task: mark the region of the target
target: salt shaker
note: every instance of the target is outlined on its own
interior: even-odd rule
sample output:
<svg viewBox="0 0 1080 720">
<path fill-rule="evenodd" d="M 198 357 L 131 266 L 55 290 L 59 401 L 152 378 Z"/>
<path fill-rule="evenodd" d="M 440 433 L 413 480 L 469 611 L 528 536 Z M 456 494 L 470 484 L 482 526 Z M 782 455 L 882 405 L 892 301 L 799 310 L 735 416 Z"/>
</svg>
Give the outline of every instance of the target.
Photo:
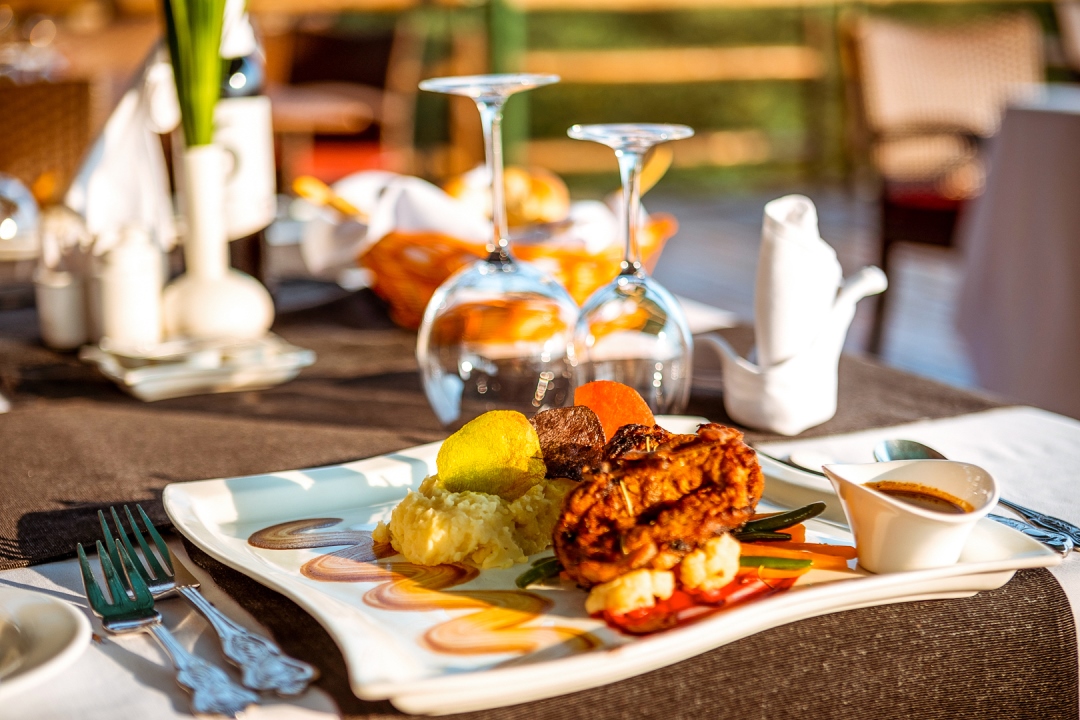
<svg viewBox="0 0 1080 720">
<path fill-rule="evenodd" d="M 87 341 L 88 332 L 85 314 L 84 281 L 76 274 L 68 271 L 52 269 L 42 264 L 36 270 L 34 276 L 35 295 L 42 340 L 49 347 L 59 350 L 74 350 Z"/>
<path fill-rule="evenodd" d="M 102 342 L 114 349 L 121 349 L 135 352 L 158 345 L 162 339 L 161 297 L 164 280 L 162 252 L 145 229 L 129 226 L 121 230 L 117 244 L 108 251 L 101 260 L 97 276 L 100 298 Z"/>
</svg>

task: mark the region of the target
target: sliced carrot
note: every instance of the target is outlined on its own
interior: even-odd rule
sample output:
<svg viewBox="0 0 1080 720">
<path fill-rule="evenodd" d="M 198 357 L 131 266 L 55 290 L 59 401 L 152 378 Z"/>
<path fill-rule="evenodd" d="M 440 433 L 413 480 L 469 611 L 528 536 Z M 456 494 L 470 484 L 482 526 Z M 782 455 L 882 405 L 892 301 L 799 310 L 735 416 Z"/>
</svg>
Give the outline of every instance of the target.
<svg viewBox="0 0 1080 720">
<path fill-rule="evenodd" d="M 638 392 L 629 386 L 613 381 L 599 380 L 590 382 L 576 388 L 574 395 L 574 404 L 588 407 L 596 414 L 603 428 L 606 441 L 610 439 L 619 428 L 628 424 L 638 424 L 652 427 L 655 423 L 655 419 L 648 405 Z"/>
<path fill-rule="evenodd" d="M 813 567 L 823 569 L 848 570 L 846 559 L 835 555 L 785 548 L 775 546 L 787 543 L 771 542 L 766 543 L 743 543 L 743 555 L 753 556 L 776 557 L 796 559 L 811 559 Z"/>
<path fill-rule="evenodd" d="M 797 543 L 805 543 L 806 539 L 806 532 L 805 525 L 801 523 L 790 527 L 777 530 L 776 532 L 789 534 L 792 536 L 790 541 L 784 541 L 782 542 Z"/>
</svg>

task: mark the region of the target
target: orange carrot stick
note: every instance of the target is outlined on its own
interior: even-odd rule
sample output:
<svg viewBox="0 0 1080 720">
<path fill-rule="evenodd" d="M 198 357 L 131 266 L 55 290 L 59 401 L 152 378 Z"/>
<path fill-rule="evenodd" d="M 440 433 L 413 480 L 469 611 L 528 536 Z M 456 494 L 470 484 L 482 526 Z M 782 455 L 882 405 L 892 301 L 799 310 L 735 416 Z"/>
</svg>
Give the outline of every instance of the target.
<svg viewBox="0 0 1080 720">
<path fill-rule="evenodd" d="M 775 546 L 783 543 L 771 542 L 764 543 L 743 543 L 742 555 L 750 556 L 773 557 L 796 559 L 811 559 L 813 567 L 824 569 L 847 570 L 847 563 L 844 558 L 833 555 L 807 551 L 776 547 Z"/>
<path fill-rule="evenodd" d="M 857 557 L 856 548 L 851 546 L 787 541 L 782 541 L 778 542 L 770 542 L 768 546 L 779 548 L 800 551 L 812 552 L 817 554 L 830 555 L 847 559 L 853 559 Z"/>
</svg>

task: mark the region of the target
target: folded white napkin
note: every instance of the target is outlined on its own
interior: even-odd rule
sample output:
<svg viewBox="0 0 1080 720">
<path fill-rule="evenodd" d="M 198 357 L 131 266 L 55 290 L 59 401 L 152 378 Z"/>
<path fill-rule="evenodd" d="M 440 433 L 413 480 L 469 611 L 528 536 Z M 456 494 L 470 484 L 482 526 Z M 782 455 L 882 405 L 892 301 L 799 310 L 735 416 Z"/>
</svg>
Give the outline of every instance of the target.
<svg viewBox="0 0 1080 720">
<path fill-rule="evenodd" d="M 301 243 L 302 256 L 309 271 L 318 276 L 329 277 L 355 268 L 357 259 L 384 237 L 393 231 L 410 232 L 435 232 L 484 245 L 490 236 L 490 221 L 464 203 L 455 199 L 436 186 L 419 178 L 383 171 L 365 171 L 349 176 L 334 184 L 334 192 L 358 209 L 361 215 L 343 221 L 336 211 L 328 209 L 317 211 L 313 219 L 305 225 Z"/>
<path fill-rule="evenodd" d="M 718 350 L 722 361 L 725 408 L 732 419 L 744 425 L 791 436 L 829 420 L 836 412 L 838 359 L 859 298 L 883 291 L 887 284 L 884 274 L 877 267 L 865 267 L 842 284 L 842 273 L 834 251 L 818 234 L 816 209 L 807 197 L 786 196 L 766 205 L 757 279 L 755 307 L 756 362 L 739 356 L 722 338 L 707 336 L 701 340 Z"/>
<path fill-rule="evenodd" d="M 171 67 L 166 53 L 158 47 L 150 53 L 142 70 L 116 107 L 79 171 L 65 198 L 65 204 L 85 218 L 90 237 L 101 237 L 94 247 L 95 254 L 107 253 L 121 229 L 131 227 L 152 229 L 156 240 L 165 249 L 171 248 L 176 238 L 171 191 L 159 134 L 171 131 L 180 121 L 179 109 Z"/>
<path fill-rule="evenodd" d="M 354 174 L 333 184 L 335 193 L 355 206 L 361 213 L 360 217 L 344 221 L 336 211 L 327 209 L 314 212 L 314 218 L 306 224 L 302 238 L 301 251 L 308 270 L 317 276 L 330 277 L 355 268 L 356 260 L 390 232 L 433 232 L 453 237 L 482 246 L 491 239 L 491 222 L 476 202 L 456 199 L 434 185 L 418 178 L 381 171 L 367 171 Z M 602 252 L 606 246 L 619 242 L 619 227 L 615 214 L 605 204 L 594 201 L 584 201 L 571 204 L 569 216 L 573 223 L 545 242 L 584 249 L 591 253 Z"/>
<path fill-rule="evenodd" d="M 809 198 L 799 195 L 791 195 L 769 202 L 764 209 L 764 218 L 755 292 L 755 318 L 756 362 L 763 367 L 770 367 L 793 357 L 811 344 L 829 318 L 842 278 L 842 271 L 834 250 L 820 237 L 815 206 Z"/>
<path fill-rule="evenodd" d="M 450 196 L 437 186 L 418 178 L 409 176 L 396 176 L 383 189 L 370 215 L 365 243 L 362 252 L 393 231 L 404 232 L 436 232 L 483 245 L 491 236 L 491 222 L 464 203 Z"/>
</svg>

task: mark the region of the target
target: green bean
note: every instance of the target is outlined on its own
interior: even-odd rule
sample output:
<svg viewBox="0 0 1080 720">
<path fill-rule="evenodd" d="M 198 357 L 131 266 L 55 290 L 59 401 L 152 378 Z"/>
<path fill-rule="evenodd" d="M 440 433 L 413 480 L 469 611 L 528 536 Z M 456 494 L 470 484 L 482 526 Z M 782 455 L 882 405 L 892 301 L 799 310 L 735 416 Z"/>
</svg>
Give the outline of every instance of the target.
<svg viewBox="0 0 1080 720">
<path fill-rule="evenodd" d="M 515 582 L 516 586 L 523 589 L 542 580 L 556 576 L 563 570 L 562 566 L 557 558 L 544 558 L 545 562 L 539 562 L 519 576 Z"/>
<path fill-rule="evenodd" d="M 825 510 L 826 506 L 825 502 L 815 502 L 806 506 L 783 513 L 749 521 L 738 531 L 743 533 L 772 531 L 793 526 L 817 516 Z"/>
<path fill-rule="evenodd" d="M 547 563 L 558 560 L 553 556 L 546 556 L 533 561 L 530 565 L 534 567 L 539 565 Z"/>
<path fill-rule="evenodd" d="M 774 532 L 758 531 L 753 531 L 749 532 L 739 532 L 733 533 L 733 537 L 737 540 L 741 542 L 770 541 L 790 541 L 792 537 L 791 534 Z"/>
<path fill-rule="evenodd" d="M 785 570 L 795 570 L 809 567 L 812 563 L 812 559 L 801 559 L 770 557 L 755 556 L 740 556 L 740 567 L 752 567 Z"/>
</svg>

